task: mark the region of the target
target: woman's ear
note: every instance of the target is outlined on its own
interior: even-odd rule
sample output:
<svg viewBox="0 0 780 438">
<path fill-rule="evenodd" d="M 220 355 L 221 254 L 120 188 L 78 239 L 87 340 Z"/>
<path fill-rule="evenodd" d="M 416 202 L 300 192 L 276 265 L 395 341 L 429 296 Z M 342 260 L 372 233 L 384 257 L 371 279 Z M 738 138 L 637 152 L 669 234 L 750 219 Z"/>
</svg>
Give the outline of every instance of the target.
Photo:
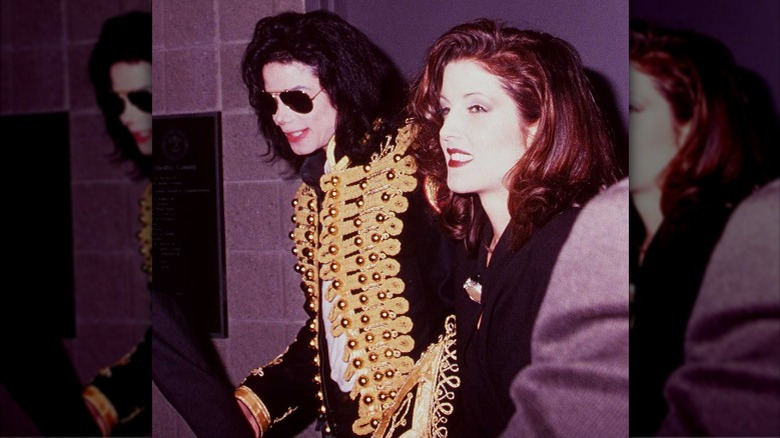
<svg viewBox="0 0 780 438">
<path fill-rule="evenodd" d="M 525 136 L 525 141 L 524 148 L 528 148 L 535 141 L 539 122 L 537 119 L 537 121 L 527 126 L 523 129 Z"/>
<path fill-rule="evenodd" d="M 681 147 L 686 144 L 690 136 L 691 124 L 693 124 L 689 121 L 684 124 L 677 127 L 677 147 Z"/>
</svg>

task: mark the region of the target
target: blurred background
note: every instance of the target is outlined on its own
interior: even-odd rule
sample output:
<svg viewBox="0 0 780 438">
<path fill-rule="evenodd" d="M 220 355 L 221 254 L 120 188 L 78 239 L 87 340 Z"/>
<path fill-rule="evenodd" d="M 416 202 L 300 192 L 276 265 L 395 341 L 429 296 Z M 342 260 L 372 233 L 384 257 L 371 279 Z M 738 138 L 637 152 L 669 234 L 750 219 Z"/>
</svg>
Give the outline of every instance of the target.
<svg viewBox="0 0 780 438">
<path fill-rule="evenodd" d="M 37 301 L 41 311 L 31 316 L 22 316 L 28 323 L 15 328 L 23 330 L 59 330 L 82 384 L 87 384 L 99 369 L 116 361 L 141 340 L 150 320 L 149 296 L 136 234 L 141 228 L 138 203 L 147 182 L 130 180 L 130 164 L 114 164 L 111 159 L 114 149 L 95 99 L 87 68 L 89 56 L 105 19 L 130 11 L 151 11 L 150 0 L 0 0 L 0 116 L 3 120 L 3 146 L 11 154 L 4 159 L 7 190 L 10 200 L 5 209 L 11 216 L 6 249 L 10 251 L 12 262 L 4 265 L 7 283 L 2 295 L 3 312 L 17 312 L 9 304 L 15 294 L 26 295 Z M 25 413 L 0 384 L 0 436 L 35 436 L 40 434 Z M 46 210 L 55 191 L 63 205 Z M 22 136 L 11 137 L 8 128 L 25 126 Z M 70 238 L 54 236 L 52 229 L 72 231 Z M 70 276 L 53 268 L 72 265 Z M 11 327 L 2 336 L 22 336 Z M 4 354 L 2 361 L 14 360 Z"/>
</svg>

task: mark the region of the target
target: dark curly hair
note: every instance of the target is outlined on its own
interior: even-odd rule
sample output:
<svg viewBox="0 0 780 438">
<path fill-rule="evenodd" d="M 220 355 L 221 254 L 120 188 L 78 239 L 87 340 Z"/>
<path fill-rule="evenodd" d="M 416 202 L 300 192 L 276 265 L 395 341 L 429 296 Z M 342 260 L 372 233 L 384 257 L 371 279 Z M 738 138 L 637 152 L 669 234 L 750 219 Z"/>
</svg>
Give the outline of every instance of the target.
<svg viewBox="0 0 780 438">
<path fill-rule="evenodd" d="M 256 25 L 252 40 L 245 50 L 242 61 L 243 80 L 248 89 L 250 103 L 257 115 L 259 128 L 267 141 L 272 158 L 278 155 L 299 165 L 302 159 L 293 153 L 285 136 L 269 115 L 263 112 L 259 105 L 259 95 L 264 89 L 263 66 L 271 62 L 288 63 L 296 61 L 312 67 L 337 111 L 335 135 L 338 155 L 346 155 L 354 162 L 360 164 L 367 162 L 387 134 L 393 134 L 403 119 L 403 112 L 406 100 L 406 86 L 403 77 L 386 54 L 357 29 L 336 15 L 323 11 L 316 11 L 304 14 L 289 12 L 261 19 Z"/>
<path fill-rule="evenodd" d="M 97 102 L 103 113 L 107 131 L 118 151 L 113 157 L 117 160 L 127 159 L 134 163 L 136 169 L 133 176 L 139 178 L 149 178 L 153 159 L 141 153 L 133 136 L 121 122 L 120 118 L 111 109 L 110 94 L 112 90 L 112 82 L 110 74 L 111 66 L 119 62 L 133 62 L 146 61 L 152 64 L 152 15 L 144 12 L 131 12 L 126 14 L 110 18 L 104 22 L 98 41 L 92 51 L 89 62 L 89 76 L 97 97 Z"/>
<path fill-rule="evenodd" d="M 635 20 L 630 23 L 630 61 L 634 68 L 652 77 L 658 91 L 671 106 L 675 121 L 679 125 L 689 123 L 688 136 L 665 169 L 662 185 L 661 209 L 665 217 L 684 212 L 702 202 L 735 204 L 759 185 L 769 180 L 773 172 L 762 158 L 761 141 L 746 109 L 746 100 L 739 83 L 740 73 L 728 48 L 714 39 L 694 32 L 669 29 L 641 20 Z"/>
<path fill-rule="evenodd" d="M 454 239 L 463 240 L 472 255 L 480 242 L 487 219 L 476 195 L 462 195 L 451 192 L 446 185 L 447 168 L 439 143 L 439 132 L 443 123 L 439 103 L 444 69 L 450 62 L 470 59 L 498 78 L 519 109 L 521 129 L 525 133 L 531 124 L 538 123 L 535 137 L 524 154 L 507 175 L 511 220 L 506 231 L 512 234 L 512 248 L 518 248 L 539 228 L 548 222 L 552 217 L 573 205 L 583 204 L 604 187 L 616 181 L 618 172 L 615 162 L 612 135 L 593 96 L 592 90 L 576 50 L 567 42 L 543 32 L 516 29 L 486 18 L 456 26 L 439 38 L 429 50 L 425 67 L 413 88 L 410 112 L 420 126 L 414 154 L 418 157 L 421 172 L 436 188 L 437 206 L 443 227 Z"/>
</svg>

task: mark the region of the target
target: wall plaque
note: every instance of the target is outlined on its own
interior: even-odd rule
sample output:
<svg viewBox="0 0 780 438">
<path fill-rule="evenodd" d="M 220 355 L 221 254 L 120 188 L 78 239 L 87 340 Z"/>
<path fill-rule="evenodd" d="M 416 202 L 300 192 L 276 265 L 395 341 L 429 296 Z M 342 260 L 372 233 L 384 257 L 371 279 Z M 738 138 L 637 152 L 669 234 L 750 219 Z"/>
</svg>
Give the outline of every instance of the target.
<svg viewBox="0 0 780 438">
<path fill-rule="evenodd" d="M 221 124 L 220 113 L 211 113 L 163 116 L 155 116 L 153 120 L 153 146 L 154 150 L 153 191 L 153 286 L 157 291 L 170 294 L 178 300 L 189 319 L 216 337 L 227 337 L 221 159 Z"/>
</svg>

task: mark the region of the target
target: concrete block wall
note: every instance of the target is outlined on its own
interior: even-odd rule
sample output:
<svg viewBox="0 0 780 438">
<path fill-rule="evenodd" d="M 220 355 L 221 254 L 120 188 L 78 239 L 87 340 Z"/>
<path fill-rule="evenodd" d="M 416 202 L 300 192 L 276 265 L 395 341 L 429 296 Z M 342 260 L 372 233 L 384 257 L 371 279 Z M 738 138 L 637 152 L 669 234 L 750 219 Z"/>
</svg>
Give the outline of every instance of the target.
<svg viewBox="0 0 780 438">
<path fill-rule="evenodd" d="M 154 115 L 168 115 L 220 111 L 222 115 L 222 147 L 228 320 L 228 337 L 214 340 L 234 384 L 238 384 L 250 369 L 266 363 L 278 355 L 292 340 L 304 321 L 303 295 L 299 290 L 289 238 L 292 195 L 301 182 L 283 162 L 268 163 L 264 156 L 266 145 L 258 133 L 257 124 L 241 79 L 240 59 L 259 18 L 286 11 L 304 12 L 304 0 L 247 1 L 243 0 L 193 0 L 189 1 L 155 0 L 153 4 L 154 94 Z M 191 430 L 155 387 L 153 435 L 175 438 L 194 436 Z M 310 429 L 301 436 L 319 436 Z"/>
<path fill-rule="evenodd" d="M 68 111 L 70 116 L 70 140 L 76 327 L 76 337 L 65 342 L 82 383 L 87 383 L 99 368 L 110 364 L 125 354 L 142 338 L 149 321 L 149 299 L 145 276 L 140 269 L 142 261 L 135 236 L 140 227 L 138 201 L 145 186 L 144 182 L 131 181 L 127 175 L 128 165 L 114 165 L 108 157 L 114 147 L 104 128 L 102 116 L 96 104 L 87 73 L 87 60 L 104 21 L 113 16 L 133 10 L 151 11 L 150 0 L 39 0 L 0 0 L 0 58 L 2 66 L 0 77 L 0 115 Z M 36 436 L 39 431 L 0 385 L 0 436 Z"/>
</svg>

